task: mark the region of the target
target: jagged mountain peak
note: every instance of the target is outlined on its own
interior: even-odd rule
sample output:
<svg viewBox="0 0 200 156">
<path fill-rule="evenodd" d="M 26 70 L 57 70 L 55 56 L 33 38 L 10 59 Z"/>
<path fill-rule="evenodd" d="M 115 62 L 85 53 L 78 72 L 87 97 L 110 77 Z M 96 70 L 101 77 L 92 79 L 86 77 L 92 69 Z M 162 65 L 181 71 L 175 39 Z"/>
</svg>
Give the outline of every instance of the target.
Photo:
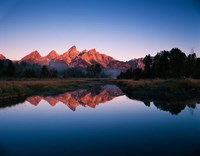
<svg viewBox="0 0 200 156">
<path fill-rule="evenodd" d="M 80 52 L 83 53 L 89 52 L 87 51 L 89 50 L 85 49 Z"/>
<path fill-rule="evenodd" d="M 93 48 L 88 51 L 97 52 L 96 48 Z"/>
<path fill-rule="evenodd" d="M 76 46 L 74 45 L 67 51 L 73 50 L 77 50 Z"/>
<path fill-rule="evenodd" d="M 144 65 L 143 60 L 145 58 L 136 58 L 138 59 L 135 58 L 133 59 L 132 59 L 126 62 L 129 64 L 130 64 L 133 69 L 137 68 L 144 69 Z"/>
<path fill-rule="evenodd" d="M 29 55 L 37 55 L 41 57 L 40 53 L 36 50 L 32 51 Z"/>
<path fill-rule="evenodd" d="M 52 50 L 46 57 L 49 59 L 54 59 L 58 57 L 59 56 L 55 50 Z"/>
<path fill-rule="evenodd" d="M 76 47 L 77 46 L 72 46 L 66 53 L 70 54 L 74 54 L 75 52 L 75 54 L 79 53 L 79 52 Z"/>
<path fill-rule="evenodd" d="M 86 53 L 91 54 L 99 54 L 99 52 L 94 48 L 92 49 L 91 49 Z"/>
<path fill-rule="evenodd" d="M 72 62 L 72 60 L 76 58 L 79 54 L 79 52 L 76 48 L 76 46 L 72 46 L 68 51 L 59 56 L 59 60 L 63 60 L 68 64 Z"/>
<path fill-rule="evenodd" d="M 114 60 L 116 60 L 110 56 L 107 56 L 109 55 L 99 53 L 96 49 L 92 49 L 88 51 L 83 54 L 83 57 L 86 59 L 93 59 L 97 61 Z"/>
<path fill-rule="evenodd" d="M 23 61 L 32 60 L 33 61 L 39 59 L 43 58 L 42 57 L 38 51 L 36 50 L 32 52 L 21 59 Z"/>
<path fill-rule="evenodd" d="M 76 48 L 76 46 L 72 46 L 71 48 L 64 53 L 63 52 L 62 56 L 66 56 L 67 54 L 67 56 L 75 54 L 77 55 L 79 52 Z"/>
<path fill-rule="evenodd" d="M 4 55 L 0 54 L 0 60 L 5 60 L 6 58 Z"/>
</svg>

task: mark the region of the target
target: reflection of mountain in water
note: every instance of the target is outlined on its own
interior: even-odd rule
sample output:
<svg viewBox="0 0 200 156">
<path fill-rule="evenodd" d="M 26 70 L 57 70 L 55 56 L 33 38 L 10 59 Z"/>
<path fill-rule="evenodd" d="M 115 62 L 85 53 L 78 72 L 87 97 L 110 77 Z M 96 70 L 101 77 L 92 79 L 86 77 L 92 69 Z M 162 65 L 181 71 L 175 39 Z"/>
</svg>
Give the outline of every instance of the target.
<svg viewBox="0 0 200 156">
<path fill-rule="evenodd" d="M 123 92 L 122 93 L 121 89 L 114 85 L 107 85 L 103 86 L 96 86 L 89 89 L 78 89 L 74 91 L 64 93 L 59 95 L 53 96 L 34 96 L 26 98 L 20 99 L 11 99 L 7 101 L 0 101 L 0 109 L 6 108 L 7 107 L 11 107 L 20 103 L 27 101 L 33 105 L 37 106 L 40 102 L 42 100 L 44 100 L 48 102 L 51 106 L 55 106 L 58 102 L 60 102 L 64 104 L 74 111 L 76 110 L 77 106 L 82 105 L 80 106 L 95 108 L 98 104 L 103 103 L 110 101 L 116 97 L 124 95 L 124 94 L 131 99 L 136 100 L 143 101 L 146 106 L 150 106 L 152 104 L 157 108 L 161 110 L 169 112 L 172 114 L 177 115 L 187 107 L 191 110 L 191 114 L 192 113 L 198 103 L 199 103 L 200 99 L 190 99 L 171 101 L 165 99 L 161 99 L 156 97 L 151 97 L 148 93 L 148 95 L 144 94 L 143 96 L 139 96 L 133 92 L 131 92 L 126 89 L 122 88 Z"/>
<path fill-rule="evenodd" d="M 66 105 L 72 110 L 75 111 L 77 106 L 81 105 L 85 107 L 88 106 L 92 108 L 95 108 L 98 104 L 103 103 L 104 103 L 124 94 L 119 88 L 113 85 L 107 85 L 103 86 L 99 86 L 88 89 L 79 89 L 75 91 L 69 92 L 55 96 L 50 96 L 46 97 L 40 96 L 35 96 L 29 97 L 25 100 L 32 104 L 36 106 L 40 103 L 41 100 L 44 100 L 48 102 L 51 106 L 55 106 L 58 102 L 61 102 Z"/>
</svg>

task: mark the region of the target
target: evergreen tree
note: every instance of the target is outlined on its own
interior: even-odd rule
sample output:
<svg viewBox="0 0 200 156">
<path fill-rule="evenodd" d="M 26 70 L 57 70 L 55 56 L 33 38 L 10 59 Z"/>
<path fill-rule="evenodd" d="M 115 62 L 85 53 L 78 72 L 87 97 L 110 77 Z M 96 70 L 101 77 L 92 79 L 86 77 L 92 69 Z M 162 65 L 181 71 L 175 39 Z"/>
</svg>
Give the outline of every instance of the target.
<svg viewBox="0 0 200 156">
<path fill-rule="evenodd" d="M 195 67 L 194 76 L 193 77 L 197 79 L 200 79 L 200 58 L 197 58 L 196 61 Z"/>
<path fill-rule="evenodd" d="M 45 78 L 49 77 L 49 71 L 47 67 L 48 66 L 43 65 L 45 66 L 42 66 L 40 77 Z"/>
<path fill-rule="evenodd" d="M 89 77 L 101 77 L 102 68 L 100 64 L 93 64 L 95 65 L 90 65 L 92 66 L 87 67 L 87 72 Z"/>
<path fill-rule="evenodd" d="M 151 55 L 146 55 L 143 61 L 145 66 L 144 69 L 144 77 L 146 78 L 151 77 L 151 71 L 152 63 L 152 59 Z"/>
<path fill-rule="evenodd" d="M 184 73 L 185 77 L 192 77 L 194 75 L 195 69 L 196 58 L 196 54 L 194 52 L 193 54 L 189 54 L 186 60 Z"/>
<path fill-rule="evenodd" d="M 33 78 L 36 77 L 35 70 L 33 69 L 26 69 L 24 72 L 23 77 L 29 78 Z"/>
<path fill-rule="evenodd" d="M 15 72 L 15 66 L 14 66 L 12 61 L 9 60 L 8 63 L 7 70 L 6 74 L 7 73 L 6 75 L 9 77 L 10 77 L 14 76 Z"/>
<path fill-rule="evenodd" d="M 49 77 L 52 78 L 56 78 L 58 75 L 58 73 L 56 69 L 50 69 L 49 72 Z"/>
<path fill-rule="evenodd" d="M 186 59 L 186 57 L 185 53 L 183 53 L 180 49 L 176 48 L 173 48 L 170 52 L 170 57 L 171 67 L 171 71 L 172 75 L 171 76 L 175 78 L 180 78 L 182 75 L 183 77 L 185 65 Z"/>
</svg>

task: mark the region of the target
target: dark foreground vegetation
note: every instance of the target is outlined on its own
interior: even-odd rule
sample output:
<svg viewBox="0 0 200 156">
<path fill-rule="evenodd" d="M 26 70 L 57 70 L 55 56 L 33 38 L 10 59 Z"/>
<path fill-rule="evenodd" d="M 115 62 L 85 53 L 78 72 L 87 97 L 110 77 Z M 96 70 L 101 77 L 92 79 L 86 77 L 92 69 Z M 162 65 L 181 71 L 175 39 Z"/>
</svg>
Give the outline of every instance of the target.
<svg viewBox="0 0 200 156">
<path fill-rule="evenodd" d="M 102 67 L 100 64 L 96 64 L 89 66 L 85 69 L 75 68 L 62 68 L 58 69 L 49 67 L 45 65 L 42 66 L 38 64 L 34 63 L 33 64 L 25 62 L 14 62 L 10 60 L 6 59 L 4 60 L 0 60 L 0 78 L 15 78 L 19 79 L 24 78 L 104 78 L 108 76 L 103 72 Z"/>
<path fill-rule="evenodd" d="M 149 101 L 155 100 L 172 101 L 176 101 L 185 100 L 193 98 L 200 98 L 200 80 L 190 79 L 180 80 L 170 79 L 166 80 L 160 79 L 154 80 L 150 79 L 146 79 L 138 81 L 134 80 L 113 80 L 112 82 L 120 87 L 125 94 L 133 97 L 138 100 L 145 99 Z"/>
<path fill-rule="evenodd" d="M 94 85 L 103 84 L 104 82 L 100 80 L 96 79 L 66 79 L 68 80 L 62 79 L 27 79 L 23 80 L 22 79 L 18 80 L 1 80 L 0 83 L 0 100 L 3 101 L 11 100 L 16 99 L 20 99 L 20 98 L 29 96 L 34 95 L 52 95 L 62 93 L 68 91 L 74 90 L 78 88 L 86 88 L 94 86 Z"/>
<path fill-rule="evenodd" d="M 177 48 L 173 48 L 172 50 L 168 51 L 163 51 L 159 52 L 156 56 L 147 55 L 144 59 L 143 61 L 144 65 L 144 70 L 139 68 L 135 69 L 129 69 L 125 72 L 123 72 L 117 77 L 120 79 L 141 79 L 139 78 L 147 79 L 152 78 L 150 79 L 160 78 L 164 79 L 175 78 L 189 78 L 200 79 L 200 58 L 197 58 L 196 54 L 194 53 L 188 55 L 188 56 L 179 49 Z"/>
<path fill-rule="evenodd" d="M 175 79 L 163 80 L 160 79 L 156 80 L 150 80 L 144 79 L 146 80 L 135 81 L 137 80 L 117 80 L 113 81 L 113 83 L 120 87 L 120 88 L 128 98 L 135 100 L 142 101 L 145 105 L 149 107 L 152 104 L 159 109 L 165 111 L 169 112 L 174 115 L 178 114 L 187 107 L 190 108 L 192 114 L 194 108 L 196 108 L 196 104 L 200 104 L 200 80 L 189 79 L 181 80 L 173 80 Z"/>
<path fill-rule="evenodd" d="M 186 106 L 192 109 L 196 108 L 196 104 L 200 102 L 200 80 L 189 79 L 181 80 L 173 80 L 175 79 L 163 80 L 160 79 L 156 80 L 146 80 L 148 79 L 138 81 L 134 80 L 125 80 L 103 79 L 70 79 L 66 80 L 62 79 L 45 79 L 41 80 L 37 79 L 28 80 L 8 81 L 0 81 L 0 108 L 3 108 L 21 103 L 25 101 L 27 97 L 36 95 L 39 96 L 52 96 L 63 93 L 69 91 L 73 91 L 77 89 L 90 89 L 94 87 L 98 87 L 100 85 L 110 84 L 114 84 L 118 86 L 122 90 L 125 95 L 131 99 L 136 100 L 142 101 L 146 106 L 150 106 L 152 104 L 159 109 L 170 112 L 172 114 L 179 114 Z M 99 94 L 99 90 L 94 94 Z"/>
<path fill-rule="evenodd" d="M 125 94 L 129 94 L 134 95 L 135 99 L 145 98 L 148 99 L 162 99 L 166 101 L 175 100 L 181 100 L 200 97 L 200 80 L 190 79 L 179 80 L 171 79 L 163 80 L 165 79 L 158 79 L 154 80 L 150 79 L 144 79 L 139 81 L 135 80 L 128 80 L 124 79 L 120 80 L 110 79 L 41 79 L 23 79 L 25 80 L 19 79 L 21 80 L 0 80 L 0 99 L 18 98 L 26 96 L 41 94 L 46 95 L 56 94 L 71 90 L 74 90 L 78 88 L 90 87 L 98 84 L 114 84 L 120 87 Z"/>
</svg>

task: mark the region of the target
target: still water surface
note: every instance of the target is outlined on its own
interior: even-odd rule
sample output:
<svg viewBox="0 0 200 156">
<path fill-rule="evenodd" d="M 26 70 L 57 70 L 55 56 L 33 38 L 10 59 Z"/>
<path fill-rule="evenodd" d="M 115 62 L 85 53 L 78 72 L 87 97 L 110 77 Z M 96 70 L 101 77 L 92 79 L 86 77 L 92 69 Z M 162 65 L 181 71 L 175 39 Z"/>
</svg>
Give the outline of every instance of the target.
<svg viewBox="0 0 200 156">
<path fill-rule="evenodd" d="M 115 86 L 107 85 L 87 90 L 81 89 L 52 97 L 44 97 L 40 96 L 30 97 L 23 103 L 12 106 L 6 107 L 0 109 L 0 156 L 49 156 L 54 155 L 58 156 L 89 155 L 97 156 L 116 155 L 126 156 L 133 155 L 163 155 L 181 155 L 196 156 L 200 155 L 200 107 L 198 104 L 191 107 L 186 105 L 177 111 L 177 107 L 175 108 L 165 109 L 168 106 L 156 105 L 152 102 L 145 105 L 143 102 L 129 99 L 120 89 Z"/>
</svg>

